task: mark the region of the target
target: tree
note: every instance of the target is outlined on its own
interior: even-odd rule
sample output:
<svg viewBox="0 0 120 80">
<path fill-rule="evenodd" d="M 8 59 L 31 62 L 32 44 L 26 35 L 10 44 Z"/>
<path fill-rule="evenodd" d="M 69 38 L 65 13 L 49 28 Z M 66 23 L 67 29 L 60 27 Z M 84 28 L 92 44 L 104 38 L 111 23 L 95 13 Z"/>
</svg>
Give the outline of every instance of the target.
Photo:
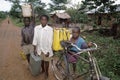
<svg viewBox="0 0 120 80">
<path fill-rule="evenodd" d="M 95 12 L 93 13 L 94 14 L 94 17 L 95 19 L 92 20 L 94 21 L 94 25 L 96 25 L 96 14 L 101 13 L 101 12 L 103 13 L 107 11 L 108 13 L 114 12 L 116 8 L 116 5 L 113 5 L 116 2 L 112 0 L 85 0 L 85 1 L 82 1 L 82 5 L 84 6 L 80 10 L 85 10 L 86 11 L 94 10 Z M 100 20 L 101 20 L 101 19 Z M 100 22 L 101 22 L 101 21 Z"/>
<path fill-rule="evenodd" d="M 74 5 L 75 8 L 69 8 L 66 11 L 71 16 L 71 21 L 75 23 L 87 23 L 88 22 L 88 19 L 86 14 L 85 15 L 83 11 L 78 11 L 78 10 L 81 6 L 80 4 Z M 76 7 L 75 6 L 76 6 Z"/>
<path fill-rule="evenodd" d="M 13 15 L 15 16 L 16 15 L 17 16 L 18 14 L 16 13 L 21 12 L 21 6 L 20 6 L 20 3 L 28 3 L 31 4 L 34 12 L 33 13 L 35 12 L 35 14 L 39 14 L 40 12 L 44 12 L 46 10 L 44 8 L 46 6 L 45 3 L 42 3 L 41 0 L 25 0 L 25 1 L 21 1 L 21 0 L 7 0 L 13 3 L 13 5 L 10 12 Z M 40 8 L 39 10 L 38 8 Z M 36 11 L 37 9 L 38 11 Z M 41 10 L 41 11 L 40 10 Z M 42 11 L 43 10 L 43 11 Z"/>
<path fill-rule="evenodd" d="M 6 18 L 7 14 L 7 12 L 0 11 L 0 20 Z"/>
<path fill-rule="evenodd" d="M 50 0 L 53 2 L 49 4 L 50 8 L 51 11 L 58 10 L 65 10 L 66 8 L 65 4 L 66 5 L 68 2 L 69 4 L 69 0 Z"/>
<path fill-rule="evenodd" d="M 12 15 L 14 17 L 20 18 L 21 16 L 21 12 L 20 14 L 21 10 L 21 9 L 20 5 L 13 4 L 13 5 L 10 11 L 10 15 Z"/>
</svg>

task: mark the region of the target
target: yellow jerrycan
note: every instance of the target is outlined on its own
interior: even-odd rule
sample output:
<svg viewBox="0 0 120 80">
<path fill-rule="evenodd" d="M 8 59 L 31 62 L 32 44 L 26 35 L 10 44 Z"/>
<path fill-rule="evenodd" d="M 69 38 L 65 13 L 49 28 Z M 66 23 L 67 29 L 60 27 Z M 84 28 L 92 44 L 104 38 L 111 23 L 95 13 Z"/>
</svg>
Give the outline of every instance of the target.
<svg viewBox="0 0 120 80">
<path fill-rule="evenodd" d="M 54 51 L 58 51 L 63 50 L 63 49 L 60 44 L 61 41 L 64 40 L 69 40 L 70 36 L 70 34 L 69 30 L 68 30 L 65 28 L 54 28 L 54 32 L 53 41 L 53 49 Z"/>
<path fill-rule="evenodd" d="M 60 43 L 60 37 L 59 39 L 60 35 L 60 31 L 59 28 L 54 28 L 53 33 L 53 49 L 54 51 L 58 51 L 60 47 L 59 41 Z"/>
</svg>

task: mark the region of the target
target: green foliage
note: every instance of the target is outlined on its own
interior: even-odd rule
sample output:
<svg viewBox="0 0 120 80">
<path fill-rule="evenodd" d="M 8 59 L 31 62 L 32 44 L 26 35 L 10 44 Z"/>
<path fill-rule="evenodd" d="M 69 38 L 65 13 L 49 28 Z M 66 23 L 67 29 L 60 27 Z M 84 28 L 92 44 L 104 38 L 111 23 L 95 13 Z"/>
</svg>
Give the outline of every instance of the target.
<svg viewBox="0 0 120 80">
<path fill-rule="evenodd" d="M 5 19 L 7 15 L 7 13 L 5 12 L 0 11 L 0 19 Z"/>
<path fill-rule="evenodd" d="M 48 4 L 50 5 L 50 11 L 59 10 L 65 10 L 66 8 L 65 4 L 69 3 L 69 0 L 51 0 L 53 3 Z"/>
<path fill-rule="evenodd" d="M 34 13 L 39 15 L 46 14 L 47 13 L 45 9 L 44 8 L 46 7 L 45 3 L 41 2 L 41 0 L 28 0 L 27 3 L 31 3 L 32 7 L 33 7 Z"/>
<path fill-rule="evenodd" d="M 78 11 L 78 10 L 73 8 L 69 8 L 69 10 L 68 8 L 66 12 L 71 16 L 71 21 L 77 23 L 87 23 L 88 22 L 88 18 L 87 15 L 82 12 Z"/>
<path fill-rule="evenodd" d="M 20 20 L 20 19 L 12 16 L 10 19 L 12 20 L 13 24 L 19 27 L 23 27 L 24 25 L 25 24 L 21 21 Z"/>
<path fill-rule="evenodd" d="M 82 1 L 83 5 L 87 8 L 88 8 L 88 10 L 96 9 L 100 6 L 103 5 L 100 10 L 100 12 L 105 12 L 105 10 L 109 10 L 107 11 L 112 12 L 116 9 L 116 5 L 114 5 L 112 4 L 116 2 L 112 0 L 84 0 L 86 1 Z"/>
<path fill-rule="evenodd" d="M 47 12 L 45 11 L 44 7 L 46 6 L 45 3 L 42 3 L 41 0 L 25 0 L 27 1 L 23 3 L 30 3 L 31 4 L 33 9 L 35 13 L 36 14 L 40 15 Z M 20 4 L 22 1 L 20 0 L 8 0 L 13 3 L 13 5 L 10 12 L 10 15 L 14 17 L 21 18 L 22 16 L 22 15 L 21 12 L 22 14 L 21 10 L 22 12 Z"/>
<path fill-rule="evenodd" d="M 115 23 L 120 24 L 120 13 L 115 13 L 113 14 L 112 14 L 115 19 L 116 19 Z"/>
<path fill-rule="evenodd" d="M 106 37 L 100 36 L 98 32 L 88 33 L 84 32 L 86 33 L 81 34 L 84 35 L 86 35 L 86 40 L 87 42 L 91 41 L 97 43 L 100 49 L 95 52 L 94 51 L 94 56 L 96 57 L 100 68 L 103 75 L 108 77 L 112 79 L 110 80 L 119 80 L 120 78 L 120 53 L 119 55 L 120 51 L 120 40 L 115 40 L 111 37 Z"/>
<path fill-rule="evenodd" d="M 96 15 L 102 12 L 103 13 L 107 11 L 108 13 L 115 12 L 117 5 L 112 5 L 116 2 L 112 0 L 86 0 L 82 1 L 82 6 L 79 10 L 83 11 L 87 11 L 85 12 L 93 10 L 95 12 L 91 13 L 94 14 L 94 17 L 92 21 L 93 21 L 95 25 L 97 25 L 96 22 L 97 16 Z M 110 16 L 109 18 L 108 16 L 109 19 L 106 20 L 109 21 L 110 20 Z M 108 23 L 107 21 L 106 24 Z"/>
<path fill-rule="evenodd" d="M 95 24 L 93 24 L 93 28 L 97 28 L 97 25 Z"/>
<path fill-rule="evenodd" d="M 14 4 L 13 5 L 10 11 L 10 15 L 14 17 L 20 18 L 22 16 L 21 13 L 21 9 L 20 5 Z"/>
<path fill-rule="evenodd" d="M 39 16 L 43 14 L 46 14 L 47 13 L 46 10 L 39 6 L 38 5 L 35 9 L 35 13 L 39 15 Z"/>
<path fill-rule="evenodd" d="M 84 24 L 81 24 L 80 29 L 83 30 L 85 26 Z"/>
</svg>

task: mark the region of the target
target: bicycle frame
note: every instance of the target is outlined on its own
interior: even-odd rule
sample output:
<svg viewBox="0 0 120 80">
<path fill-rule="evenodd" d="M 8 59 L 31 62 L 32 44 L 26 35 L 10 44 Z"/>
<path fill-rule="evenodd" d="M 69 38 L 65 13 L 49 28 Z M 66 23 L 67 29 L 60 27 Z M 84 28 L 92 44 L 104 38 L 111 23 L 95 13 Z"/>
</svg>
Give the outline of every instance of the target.
<svg viewBox="0 0 120 80">
<path fill-rule="evenodd" d="M 72 56 L 79 55 L 78 57 L 80 57 L 78 58 L 90 65 L 89 68 L 89 70 L 88 71 L 81 74 L 74 78 L 75 79 L 76 79 L 85 75 L 86 74 L 91 73 L 92 73 L 92 74 L 90 74 L 90 76 L 91 80 L 93 80 L 93 70 L 93 66 L 95 68 L 95 72 L 97 75 L 97 80 L 101 80 L 99 79 L 100 77 L 98 73 L 101 71 L 97 70 L 98 66 L 96 66 L 96 61 L 94 61 L 92 56 L 90 52 L 91 51 L 97 50 L 98 48 L 97 49 L 97 44 L 93 43 L 93 45 L 96 47 L 94 48 L 81 49 L 77 47 L 77 46 L 71 43 L 72 46 L 76 47 L 79 51 L 79 52 L 72 55 Z M 56 64 L 57 68 L 59 69 L 61 74 L 62 74 L 66 77 L 67 75 L 67 77 L 71 77 L 72 75 L 70 73 L 69 63 L 68 62 L 66 53 L 67 55 L 68 51 L 68 47 L 64 47 L 64 50 L 63 55 L 62 53 L 59 59 Z M 87 52 L 89 57 L 89 59 L 88 60 L 84 58 L 81 56 L 80 55 L 85 52 L 86 52 Z M 62 60 L 62 58 L 67 59 L 63 61 L 66 61 L 65 64 L 67 68 L 65 69 L 61 66 Z M 59 78 L 58 80 L 60 80 Z"/>
<path fill-rule="evenodd" d="M 73 54 L 72 53 L 73 56 L 78 55 L 80 55 L 78 56 L 79 58 L 80 59 L 90 65 L 90 69 L 90 73 L 93 73 L 93 69 L 92 71 L 94 65 L 96 74 L 98 80 L 100 80 L 100 77 L 98 73 L 99 73 L 100 73 L 101 76 L 101 73 L 99 69 L 99 72 L 97 72 L 98 65 L 97 65 L 94 60 L 92 60 L 93 58 L 90 52 L 88 51 L 93 51 L 98 49 L 97 46 L 98 48 L 97 44 L 93 43 L 92 43 L 95 47 L 95 48 L 81 49 L 77 47 L 77 46 L 72 43 L 71 45 L 78 49 L 80 52 Z M 82 53 L 85 53 L 83 52 L 87 52 L 89 57 L 89 60 L 86 59 L 80 56 Z M 77 77 L 77 78 L 82 76 L 88 73 L 89 73 L 89 71 L 86 72 L 78 76 Z M 93 74 L 90 75 L 91 80 L 93 80 Z M 96 68 L 96 64 L 97 66 Z"/>
</svg>

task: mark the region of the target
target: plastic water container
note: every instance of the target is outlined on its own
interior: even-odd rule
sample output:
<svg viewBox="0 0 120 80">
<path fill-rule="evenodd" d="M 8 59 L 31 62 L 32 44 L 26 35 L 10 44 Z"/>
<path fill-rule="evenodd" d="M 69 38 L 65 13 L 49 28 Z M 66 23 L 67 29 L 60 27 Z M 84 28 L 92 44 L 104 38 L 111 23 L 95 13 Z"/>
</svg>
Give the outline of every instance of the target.
<svg viewBox="0 0 120 80">
<path fill-rule="evenodd" d="M 32 9 L 30 4 L 24 4 L 20 7 L 22 8 L 22 13 L 23 17 L 31 17 L 32 15 Z"/>
<path fill-rule="evenodd" d="M 40 74 L 41 68 L 41 61 L 40 56 L 36 55 L 33 54 L 35 53 L 31 53 L 30 56 L 30 63 L 29 67 L 31 72 L 33 76 L 36 76 Z"/>
</svg>

